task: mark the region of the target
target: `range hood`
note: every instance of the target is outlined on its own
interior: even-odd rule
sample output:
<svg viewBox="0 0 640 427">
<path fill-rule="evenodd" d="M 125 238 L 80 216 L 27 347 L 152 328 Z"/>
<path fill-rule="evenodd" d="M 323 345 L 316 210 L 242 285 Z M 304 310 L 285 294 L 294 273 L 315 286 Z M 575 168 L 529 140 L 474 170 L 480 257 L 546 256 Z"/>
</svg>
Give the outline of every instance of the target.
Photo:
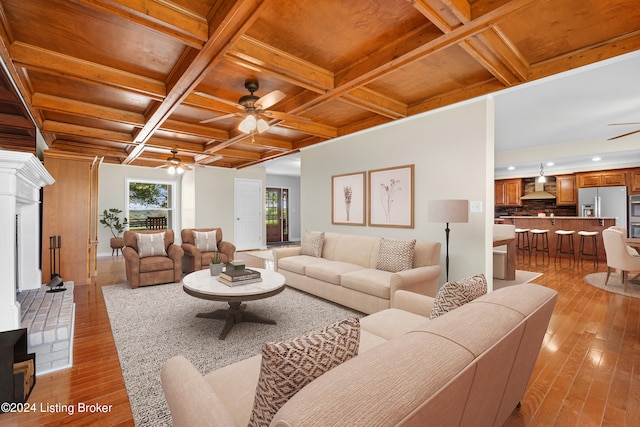
<svg viewBox="0 0 640 427">
<path fill-rule="evenodd" d="M 556 199 L 556 196 L 548 192 L 544 191 L 544 183 L 535 182 L 535 191 L 532 192 L 521 197 L 521 200 L 530 200 L 551 199 Z"/>
</svg>

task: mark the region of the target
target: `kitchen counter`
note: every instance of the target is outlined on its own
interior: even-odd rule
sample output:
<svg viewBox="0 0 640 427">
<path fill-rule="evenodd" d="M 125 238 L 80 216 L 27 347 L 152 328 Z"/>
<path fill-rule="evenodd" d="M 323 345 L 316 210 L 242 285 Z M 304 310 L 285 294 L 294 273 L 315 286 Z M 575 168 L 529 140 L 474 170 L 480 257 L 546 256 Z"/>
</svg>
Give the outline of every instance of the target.
<svg viewBox="0 0 640 427">
<path fill-rule="evenodd" d="M 616 224 L 616 218 L 610 217 L 600 217 L 548 216 L 544 217 L 532 216 L 500 216 L 505 224 L 514 224 L 517 228 L 534 229 L 545 229 L 549 230 L 548 238 L 549 242 L 549 249 L 552 260 L 555 255 L 557 239 L 555 232 L 558 230 L 574 230 L 574 249 L 576 253 L 576 260 L 579 260 L 579 249 L 580 237 L 577 233 L 580 231 L 597 231 L 597 246 L 598 260 L 601 262 L 606 262 L 606 256 L 602 239 L 602 231 L 607 228 Z M 591 252 L 591 238 L 585 239 L 586 252 Z"/>
</svg>

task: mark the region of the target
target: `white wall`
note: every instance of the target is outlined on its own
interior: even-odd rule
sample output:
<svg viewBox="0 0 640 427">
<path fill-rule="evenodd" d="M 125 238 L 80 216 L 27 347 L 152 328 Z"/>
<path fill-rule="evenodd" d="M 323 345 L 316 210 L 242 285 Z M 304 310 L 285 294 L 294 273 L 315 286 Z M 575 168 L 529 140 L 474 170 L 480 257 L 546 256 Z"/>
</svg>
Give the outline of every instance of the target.
<svg viewBox="0 0 640 427">
<path fill-rule="evenodd" d="M 300 216 L 300 178 L 292 176 L 267 174 L 267 187 L 285 188 L 289 189 L 289 241 L 301 241 Z"/>
<path fill-rule="evenodd" d="M 442 242 L 442 269 L 441 283 L 444 282 L 445 224 L 427 222 L 427 201 L 434 199 L 465 199 L 482 202 L 483 212 L 470 214 L 470 221 L 466 224 L 451 224 L 449 280 L 456 280 L 477 273 L 484 273 L 491 283 L 492 271 L 491 230 L 494 206 L 493 165 L 493 100 L 485 98 L 442 109 L 350 135 L 301 150 L 301 231 L 318 230 Z M 335 175 L 398 166 L 415 164 L 415 225 L 414 229 L 331 225 L 331 177 Z"/>
</svg>

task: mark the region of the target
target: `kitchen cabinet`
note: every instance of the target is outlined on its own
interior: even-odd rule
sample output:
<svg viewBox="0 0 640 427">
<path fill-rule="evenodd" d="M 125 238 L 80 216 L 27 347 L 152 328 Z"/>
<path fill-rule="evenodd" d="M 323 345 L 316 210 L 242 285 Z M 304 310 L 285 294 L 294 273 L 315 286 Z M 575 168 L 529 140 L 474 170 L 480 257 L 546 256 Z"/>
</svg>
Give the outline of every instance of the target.
<svg viewBox="0 0 640 427">
<path fill-rule="evenodd" d="M 556 204 L 559 206 L 577 205 L 578 201 L 577 196 L 576 179 L 574 175 L 561 175 L 556 177 Z"/>
<path fill-rule="evenodd" d="M 626 185 L 626 174 L 624 170 L 613 170 L 609 171 L 592 172 L 577 174 L 578 188 L 598 187 L 605 186 L 617 186 Z"/>
<path fill-rule="evenodd" d="M 628 172 L 629 189 L 629 193 L 632 194 L 640 194 L 640 169 L 633 169 Z"/>
<path fill-rule="evenodd" d="M 495 206 L 522 206 L 521 198 L 523 189 L 522 179 L 508 179 L 504 180 L 495 180 Z"/>
</svg>

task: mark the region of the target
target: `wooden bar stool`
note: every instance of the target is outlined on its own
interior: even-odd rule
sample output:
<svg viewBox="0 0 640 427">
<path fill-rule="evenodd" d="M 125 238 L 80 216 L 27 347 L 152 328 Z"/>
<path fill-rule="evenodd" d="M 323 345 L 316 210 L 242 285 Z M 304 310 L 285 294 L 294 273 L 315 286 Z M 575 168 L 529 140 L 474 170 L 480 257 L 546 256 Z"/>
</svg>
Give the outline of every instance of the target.
<svg viewBox="0 0 640 427">
<path fill-rule="evenodd" d="M 538 253 L 542 253 L 542 258 L 544 263 L 544 258 L 545 252 L 547 255 L 550 261 L 550 254 L 548 242 L 548 234 L 549 230 L 537 229 L 532 229 L 531 232 L 532 235 L 531 250 L 535 252 L 537 258 Z"/>
<path fill-rule="evenodd" d="M 577 235 L 580 235 L 579 254 L 579 260 L 582 262 L 584 258 L 592 258 L 594 261 L 594 267 L 597 267 L 598 263 L 597 237 L 599 233 L 596 231 L 579 231 Z M 591 252 L 586 252 L 585 247 L 585 238 L 591 238 Z"/>
<path fill-rule="evenodd" d="M 559 256 L 561 263 L 562 256 L 566 256 L 575 263 L 576 259 L 575 257 L 574 242 L 574 238 L 575 230 L 555 230 L 556 238 L 556 249 L 555 251 L 554 264 L 558 259 Z M 563 245 L 567 246 L 563 249 Z"/>
<path fill-rule="evenodd" d="M 517 251 L 523 251 L 523 259 L 524 257 L 525 251 L 529 253 L 529 259 L 531 255 L 531 248 L 529 236 L 530 229 L 526 229 L 516 228 L 515 231 L 517 238 Z"/>
</svg>

